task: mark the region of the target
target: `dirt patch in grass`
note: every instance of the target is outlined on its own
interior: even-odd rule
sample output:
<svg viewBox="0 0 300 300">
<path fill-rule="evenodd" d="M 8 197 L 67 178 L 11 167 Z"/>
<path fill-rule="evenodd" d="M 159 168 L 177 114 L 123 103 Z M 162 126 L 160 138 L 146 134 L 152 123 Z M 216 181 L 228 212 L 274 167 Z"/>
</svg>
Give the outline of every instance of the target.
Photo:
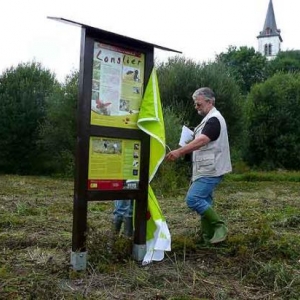
<svg viewBox="0 0 300 300">
<path fill-rule="evenodd" d="M 184 201 L 184 191 L 179 190 L 176 197 L 157 196 L 172 235 L 172 252 L 166 252 L 164 260 L 144 267 L 131 259 L 132 241 L 121 236 L 117 238 L 111 233 L 111 222 L 113 206 L 112 201 L 88 203 L 88 268 L 86 272 L 74 272 L 70 267 L 73 191 L 73 181 L 41 177 L 0 176 L 0 299 L 159 299 L 179 300 L 216 299 L 298 299 L 300 292 L 300 239 L 299 235 L 300 215 L 300 182 L 259 182 L 225 181 L 219 186 L 215 194 L 215 208 L 223 216 L 229 227 L 230 233 L 227 241 L 219 245 L 210 247 L 199 244 L 200 223 L 197 215 L 188 210 Z"/>
</svg>

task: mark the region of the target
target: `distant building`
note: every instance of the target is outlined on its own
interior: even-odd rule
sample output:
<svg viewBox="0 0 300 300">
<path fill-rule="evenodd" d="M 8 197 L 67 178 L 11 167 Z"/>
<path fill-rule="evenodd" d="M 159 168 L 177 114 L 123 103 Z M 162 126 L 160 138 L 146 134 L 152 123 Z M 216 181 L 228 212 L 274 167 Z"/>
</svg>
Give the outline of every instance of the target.
<svg viewBox="0 0 300 300">
<path fill-rule="evenodd" d="M 267 57 L 268 60 L 274 59 L 279 52 L 281 48 L 281 42 L 283 41 L 281 35 L 281 31 L 277 27 L 275 17 L 272 0 L 270 0 L 269 3 L 266 17 L 263 29 L 257 37 L 258 41 L 258 52 Z"/>
</svg>

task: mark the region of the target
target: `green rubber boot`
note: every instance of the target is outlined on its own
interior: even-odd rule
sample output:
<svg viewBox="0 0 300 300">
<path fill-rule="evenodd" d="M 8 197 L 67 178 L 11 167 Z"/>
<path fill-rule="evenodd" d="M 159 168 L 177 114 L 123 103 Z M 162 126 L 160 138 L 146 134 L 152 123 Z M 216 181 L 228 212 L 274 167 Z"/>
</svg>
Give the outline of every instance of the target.
<svg viewBox="0 0 300 300">
<path fill-rule="evenodd" d="M 225 225 L 224 221 L 222 221 L 216 212 L 210 207 L 210 208 L 205 211 L 204 213 L 204 217 L 208 220 L 209 226 L 214 233 L 212 237 L 209 241 L 212 244 L 216 244 L 226 240 L 228 232 L 228 230 L 226 226 Z"/>
<path fill-rule="evenodd" d="M 214 230 L 210 227 L 210 225 L 208 221 L 205 217 L 206 216 L 201 216 L 201 224 L 202 240 L 204 244 L 209 244 L 210 239 L 212 238 L 214 234 Z"/>
</svg>

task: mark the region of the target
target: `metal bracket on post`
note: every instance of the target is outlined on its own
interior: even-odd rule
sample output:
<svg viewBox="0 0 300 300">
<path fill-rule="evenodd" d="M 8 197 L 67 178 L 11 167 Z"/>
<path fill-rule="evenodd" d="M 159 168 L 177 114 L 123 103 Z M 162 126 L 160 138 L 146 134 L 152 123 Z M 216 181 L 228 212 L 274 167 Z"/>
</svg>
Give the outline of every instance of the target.
<svg viewBox="0 0 300 300">
<path fill-rule="evenodd" d="M 134 260 L 138 261 L 138 262 L 143 260 L 146 253 L 146 244 L 140 245 L 134 244 L 133 247 L 133 254 L 132 252 L 133 258 Z"/>
<path fill-rule="evenodd" d="M 87 260 L 87 252 L 73 252 L 72 250 L 71 255 L 71 264 L 73 268 L 73 270 L 78 271 L 82 271 L 86 270 Z"/>
</svg>

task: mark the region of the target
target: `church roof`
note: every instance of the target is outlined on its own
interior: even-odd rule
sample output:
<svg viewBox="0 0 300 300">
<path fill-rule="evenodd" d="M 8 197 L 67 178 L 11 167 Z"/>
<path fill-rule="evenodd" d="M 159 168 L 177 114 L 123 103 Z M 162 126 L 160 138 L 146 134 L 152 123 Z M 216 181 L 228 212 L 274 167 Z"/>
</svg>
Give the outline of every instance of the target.
<svg viewBox="0 0 300 300">
<path fill-rule="evenodd" d="M 278 36 L 281 42 L 282 42 L 282 40 L 280 32 L 281 32 L 280 29 L 277 28 L 274 11 L 272 0 L 270 0 L 269 3 L 266 17 L 263 29 L 257 37 L 258 38 L 273 36 Z"/>
</svg>

